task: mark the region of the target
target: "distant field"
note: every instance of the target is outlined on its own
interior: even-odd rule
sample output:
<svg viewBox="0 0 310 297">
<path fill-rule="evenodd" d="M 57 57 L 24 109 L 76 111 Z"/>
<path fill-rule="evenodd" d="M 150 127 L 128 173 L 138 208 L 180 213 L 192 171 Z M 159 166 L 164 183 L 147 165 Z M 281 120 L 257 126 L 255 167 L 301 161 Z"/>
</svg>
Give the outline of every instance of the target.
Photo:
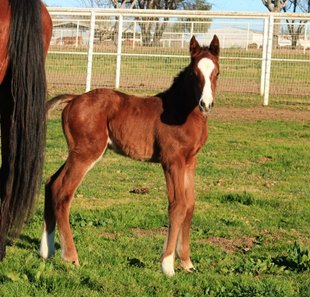
<svg viewBox="0 0 310 297">
<path fill-rule="evenodd" d="M 121 71 L 120 88 L 129 92 L 149 94 L 156 93 L 169 87 L 173 79 L 189 62 L 188 49 L 177 49 L 138 47 L 134 49 L 130 47 L 124 47 L 123 51 Z M 272 100 L 281 101 L 302 102 L 310 108 L 310 58 L 308 51 L 304 52 L 300 50 L 286 50 L 282 49 L 273 51 L 273 58 L 278 59 L 272 62 L 270 93 L 270 103 Z M 221 72 L 219 83 L 218 92 L 227 92 L 235 95 L 241 93 L 251 96 L 259 95 L 260 91 L 261 66 L 262 50 L 227 49 L 223 49 L 221 55 Z M 52 95 L 66 91 L 85 90 L 87 61 L 87 53 L 84 49 L 68 48 L 67 51 L 75 51 L 84 53 L 72 55 L 63 53 L 57 55 L 54 50 L 47 58 L 47 73 L 49 90 Z M 115 87 L 116 59 L 116 48 L 112 46 L 101 48 L 97 46 L 94 52 L 107 54 L 94 56 L 92 76 L 92 88 L 103 87 Z M 159 58 L 158 55 L 166 55 Z"/>
<path fill-rule="evenodd" d="M 133 161 L 108 151 L 102 160 L 89 173 L 78 190 L 71 210 L 71 223 L 80 258 L 81 267 L 77 268 L 62 261 L 58 243 L 55 257 L 47 261 L 40 259 L 37 253 L 41 234 L 43 209 L 43 184 L 34 216 L 14 245 L 8 248 L 8 255 L 0 265 L 0 296 L 183 296 L 268 296 L 291 297 L 310 296 L 310 185 L 309 181 L 310 139 L 310 116 L 293 105 L 277 104 L 272 108 L 261 109 L 261 98 L 219 93 L 215 110 L 209 121 L 209 140 L 200 154 L 196 178 L 196 210 L 192 226 L 192 259 L 198 271 L 194 274 L 185 273 L 178 268 L 174 278 L 167 278 L 161 274 L 159 261 L 167 226 L 167 202 L 163 174 L 159 165 Z M 45 181 L 66 159 L 66 144 L 62 135 L 59 112 L 55 111 L 49 120 L 44 177 Z M 144 195 L 132 194 L 131 189 L 148 188 L 150 193 Z"/>
</svg>

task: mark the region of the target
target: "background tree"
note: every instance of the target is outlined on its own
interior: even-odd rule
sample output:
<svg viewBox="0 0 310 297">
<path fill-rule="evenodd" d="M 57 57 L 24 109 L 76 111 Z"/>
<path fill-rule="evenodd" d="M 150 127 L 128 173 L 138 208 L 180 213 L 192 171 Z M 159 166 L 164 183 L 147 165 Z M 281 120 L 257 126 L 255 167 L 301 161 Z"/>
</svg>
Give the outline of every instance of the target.
<svg viewBox="0 0 310 297">
<path fill-rule="evenodd" d="M 300 12 L 310 12 L 310 0 L 262 0 L 262 2 L 267 8 L 271 12 L 291 12 L 295 13 Z M 290 34 L 292 42 L 292 48 L 296 48 L 298 40 L 299 40 L 300 36 L 304 33 L 306 21 L 286 20 L 287 24 L 288 33 Z M 276 19 L 274 27 L 274 46 L 278 46 L 278 42 L 280 31 L 280 21 Z"/>
<path fill-rule="evenodd" d="M 211 5 L 205 0 L 79 0 L 82 5 L 90 7 L 119 8 L 140 9 L 149 9 L 172 10 L 180 9 L 197 10 L 211 10 Z M 141 28 L 142 45 L 147 46 L 160 46 L 160 40 L 164 32 L 167 27 L 169 18 L 167 17 L 164 18 L 152 17 L 142 18 L 136 18 L 139 22 L 140 30 Z M 205 23 L 198 26 L 200 26 L 198 29 L 207 31 L 208 25 Z M 117 31 L 117 27 L 115 25 L 115 32 L 114 36 L 116 36 Z M 206 19 L 200 19 L 200 21 L 206 21 Z"/>
<path fill-rule="evenodd" d="M 197 10 L 206 11 L 211 10 L 212 6 L 212 5 L 204 0 L 190 0 L 188 1 L 186 0 L 181 2 L 182 9 L 187 10 Z M 194 29 L 195 32 L 200 32 L 204 33 L 207 32 L 210 26 L 211 19 L 203 18 L 195 18 L 195 22 Z M 190 32 L 191 28 L 191 23 L 188 22 L 194 21 L 192 19 L 188 18 L 181 18 L 182 23 L 176 29 L 175 27 L 176 31 L 186 32 Z"/>
<path fill-rule="evenodd" d="M 305 24 L 308 22 L 305 20 L 286 20 L 287 24 L 288 33 L 290 34 L 292 42 L 292 48 L 296 48 L 297 47 L 297 43 L 301 35 L 303 35 L 305 31 Z M 300 12 L 308 12 L 310 9 L 310 0 L 289 0 L 288 4 L 283 8 L 284 13 L 285 12 L 291 12 L 295 13 Z"/>
<path fill-rule="evenodd" d="M 262 2 L 267 8 L 270 12 L 281 12 L 282 9 L 288 4 L 289 0 L 262 0 Z"/>
<path fill-rule="evenodd" d="M 270 12 L 273 12 L 278 13 L 288 4 L 289 0 L 262 0 L 262 2 Z M 280 20 L 275 20 L 274 23 L 273 42 L 273 47 L 278 47 L 279 42 L 280 26 Z"/>
<path fill-rule="evenodd" d="M 168 24 L 169 17 L 165 17 L 161 20 L 157 17 L 148 17 L 146 18 L 137 18 L 139 21 L 139 25 L 141 29 L 142 45 L 147 46 L 160 46 L 160 40 Z M 180 0 L 135 0 L 135 8 L 140 9 L 154 9 L 173 10 L 177 9 Z"/>
<path fill-rule="evenodd" d="M 79 0 L 80 4 L 85 7 L 99 8 L 101 7 L 108 8 L 110 4 L 111 6 L 111 1 L 109 0 Z"/>
<path fill-rule="evenodd" d="M 297 5 L 301 12 L 310 13 L 310 0 L 300 0 L 295 2 L 298 2 L 297 3 Z M 290 0 L 290 2 L 294 2 L 293 0 Z"/>
</svg>

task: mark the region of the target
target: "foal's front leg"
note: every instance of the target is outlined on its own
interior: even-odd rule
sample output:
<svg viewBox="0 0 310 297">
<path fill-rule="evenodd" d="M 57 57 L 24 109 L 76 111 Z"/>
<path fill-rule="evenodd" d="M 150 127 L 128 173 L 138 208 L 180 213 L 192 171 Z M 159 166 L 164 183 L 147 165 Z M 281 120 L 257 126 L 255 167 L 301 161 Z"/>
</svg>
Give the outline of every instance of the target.
<svg viewBox="0 0 310 297">
<path fill-rule="evenodd" d="M 186 165 L 184 180 L 186 200 L 187 206 L 186 215 L 180 230 L 178 238 L 176 251 L 178 256 L 180 260 L 180 264 L 186 271 L 191 272 L 195 271 L 194 267 L 190 259 L 190 231 L 191 223 L 193 215 L 195 203 L 194 182 L 194 177 L 196 166 L 196 158 L 194 158 L 190 161 Z"/>
<path fill-rule="evenodd" d="M 178 163 L 180 164 L 174 164 L 170 166 L 164 166 L 164 171 L 166 179 L 167 189 L 169 204 L 168 212 L 169 220 L 169 227 L 166 242 L 165 242 L 163 254 L 161 258 L 162 264 L 162 269 L 163 273 L 169 276 L 174 276 L 174 261 L 176 245 L 178 236 L 182 225 L 187 213 L 186 200 L 184 186 L 184 180 L 185 166 L 183 162 Z"/>
</svg>

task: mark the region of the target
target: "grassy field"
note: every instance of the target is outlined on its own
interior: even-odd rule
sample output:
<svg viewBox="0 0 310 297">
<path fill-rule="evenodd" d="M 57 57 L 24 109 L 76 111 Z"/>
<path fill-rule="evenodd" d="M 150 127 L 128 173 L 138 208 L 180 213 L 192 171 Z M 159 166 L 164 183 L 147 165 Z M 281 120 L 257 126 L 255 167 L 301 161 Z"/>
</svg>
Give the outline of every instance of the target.
<svg viewBox="0 0 310 297">
<path fill-rule="evenodd" d="M 293 106 L 276 106 L 264 109 L 273 115 L 256 119 L 261 98 L 248 99 L 241 96 L 219 96 L 214 114 L 209 120 L 209 140 L 200 154 L 196 178 L 196 209 L 192 226 L 192 259 L 197 269 L 197 273 L 189 274 L 177 269 L 175 278 L 166 278 L 160 271 L 159 261 L 167 226 L 167 204 L 164 179 L 159 165 L 133 161 L 108 151 L 104 157 L 87 176 L 77 192 L 71 211 L 71 223 L 82 266 L 78 268 L 61 260 L 58 237 L 56 256 L 44 262 L 38 255 L 39 241 L 41 234 L 43 210 L 43 185 L 34 216 L 23 231 L 21 238 L 8 248 L 6 258 L 0 265 L 0 296 L 184 296 L 306 296 L 310 296 L 310 202 L 309 198 L 310 120 L 299 119 L 300 110 Z M 66 145 L 61 132 L 60 116 L 57 110 L 49 120 L 44 180 L 57 170 L 66 158 Z M 144 195 L 129 193 L 134 189 L 147 188 L 150 192 Z M 289 112 L 287 118 L 282 115 Z"/>
</svg>

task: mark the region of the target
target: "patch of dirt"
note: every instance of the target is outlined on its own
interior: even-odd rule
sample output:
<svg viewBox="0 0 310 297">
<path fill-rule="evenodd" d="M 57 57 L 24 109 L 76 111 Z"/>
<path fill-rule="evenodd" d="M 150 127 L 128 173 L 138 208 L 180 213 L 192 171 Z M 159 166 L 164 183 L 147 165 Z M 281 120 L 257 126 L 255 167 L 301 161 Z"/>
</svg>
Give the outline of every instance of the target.
<svg viewBox="0 0 310 297">
<path fill-rule="evenodd" d="M 116 240 L 118 236 L 117 233 L 105 232 L 101 232 L 101 234 L 100 234 L 103 238 L 108 239 Z"/>
<path fill-rule="evenodd" d="M 274 120 L 297 121 L 303 121 L 310 122 L 310 111 L 290 110 L 284 109 L 280 109 L 268 107 L 241 108 L 233 107 L 215 107 L 212 111 L 209 116 L 210 119 L 225 121 L 247 121 L 254 122 L 260 120 Z"/>
<path fill-rule="evenodd" d="M 259 245 L 263 243 L 266 244 L 270 244 L 278 240 L 283 235 L 280 233 L 273 233 L 268 230 L 263 230 L 259 232 L 258 236 L 254 237 L 250 237 L 230 238 L 230 239 L 219 237 L 212 237 L 204 239 L 200 239 L 198 242 L 202 244 L 212 244 L 220 247 L 224 252 L 229 253 L 234 253 L 240 251 L 246 253 L 250 251 L 255 245 Z"/>
<path fill-rule="evenodd" d="M 138 194 L 143 194 L 141 195 L 146 194 L 150 193 L 149 192 L 149 189 L 147 188 L 135 188 L 131 190 L 130 189 L 129 193 Z"/>
<path fill-rule="evenodd" d="M 234 253 L 238 251 L 247 252 L 253 247 L 256 242 L 256 237 L 246 237 L 229 239 L 225 238 L 217 237 L 212 237 L 205 240 L 201 240 L 205 243 L 210 243 L 219 246 L 227 253 Z"/>
<path fill-rule="evenodd" d="M 166 235 L 167 233 L 167 227 L 162 227 L 160 228 L 151 229 L 147 229 L 135 228 L 130 230 L 133 232 L 134 236 L 135 234 L 138 238 L 153 237 L 160 235 Z"/>
<path fill-rule="evenodd" d="M 160 236 L 158 237 L 166 236 L 168 228 L 166 227 L 160 227 L 162 228 L 146 229 L 136 228 L 132 228 L 131 231 L 135 237 L 140 238 L 155 237 Z M 118 238 L 118 234 L 113 232 L 101 232 L 100 234 L 103 238 L 108 239 L 115 240 Z"/>
<path fill-rule="evenodd" d="M 273 157 L 271 156 L 266 156 L 262 157 L 258 159 L 258 163 L 263 164 L 265 164 L 269 162 L 273 161 Z"/>
</svg>

